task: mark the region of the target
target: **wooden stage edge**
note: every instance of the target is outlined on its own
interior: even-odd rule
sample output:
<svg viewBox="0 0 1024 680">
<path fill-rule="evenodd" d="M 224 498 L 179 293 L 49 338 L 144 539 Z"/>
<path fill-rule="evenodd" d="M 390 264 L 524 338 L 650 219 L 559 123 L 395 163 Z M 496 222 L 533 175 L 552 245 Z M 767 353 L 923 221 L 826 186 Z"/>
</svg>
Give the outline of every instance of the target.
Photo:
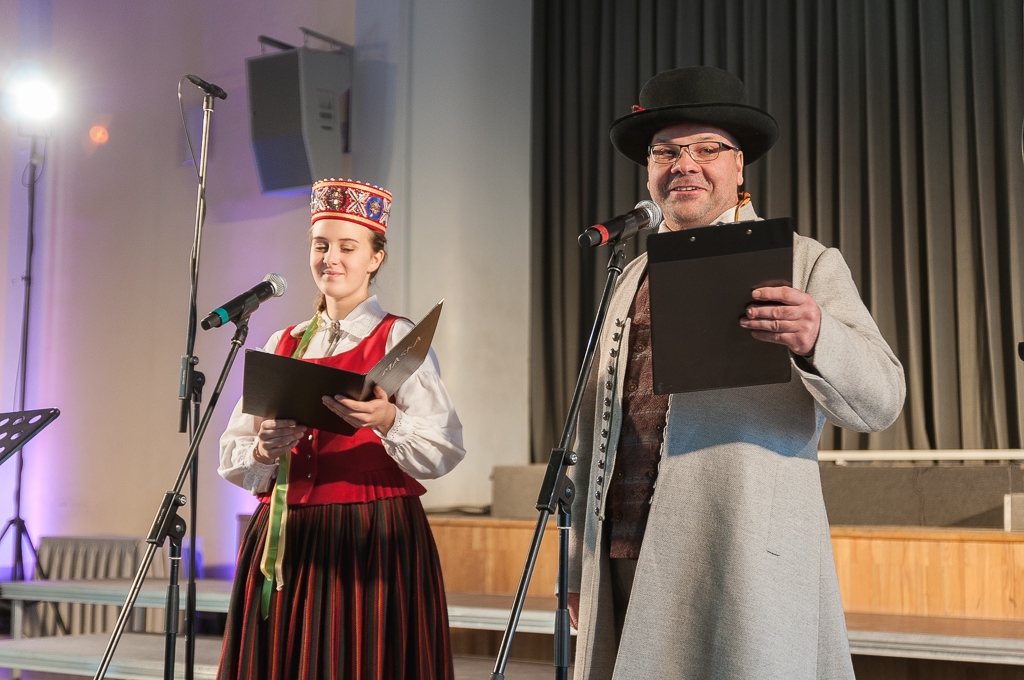
<svg viewBox="0 0 1024 680">
<path fill-rule="evenodd" d="M 840 526 L 831 527 L 832 545 L 845 610 L 850 614 L 990 621 L 1024 622 L 1024 532 L 1006 532 L 994 529 Z M 428 516 L 437 542 L 447 591 L 507 595 L 515 592 L 537 521 L 441 515 Z M 557 570 L 557 529 L 549 523 L 528 594 L 539 597 L 552 597 Z"/>
<path fill-rule="evenodd" d="M 834 526 L 832 530 L 832 544 L 844 607 L 847 612 L 856 613 L 983 620 L 1024 621 L 1024 533 L 988 529 Z"/>
</svg>

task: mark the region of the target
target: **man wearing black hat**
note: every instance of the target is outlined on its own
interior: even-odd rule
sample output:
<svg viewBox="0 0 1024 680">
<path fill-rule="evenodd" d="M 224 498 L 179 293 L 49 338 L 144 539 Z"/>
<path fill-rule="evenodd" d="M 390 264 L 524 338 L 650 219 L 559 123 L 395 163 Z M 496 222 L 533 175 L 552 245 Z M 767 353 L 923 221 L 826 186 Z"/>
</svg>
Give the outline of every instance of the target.
<svg viewBox="0 0 1024 680">
<path fill-rule="evenodd" d="M 579 624 L 575 677 L 579 680 L 651 678 L 853 678 L 853 672 L 817 466 L 817 444 L 825 420 L 858 431 L 878 431 L 893 424 L 906 396 L 902 367 L 867 312 L 840 252 L 795 234 L 792 287 L 769 287 L 753 291 L 753 298 L 776 304 L 750 307 L 741 324 L 761 340 L 785 345 L 790 350 L 793 376 L 789 383 L 665 396 L 653 394 L 645 254 L 625 268 L 610 305 L 607 324 L 577 427 L 578 462 L 572 472 L 577 488 L 570 556 L 570 604 Z M 719 68 L 695 67 L 659 73 L 642 88 L 639 107 L 613 124 L 610 139 L 621 153 L 648 168 L 648 189 L 665 216 L 660 230 L 678 230 L 718 223 L 758 219 L 742 187 L 744 165 L 764 155 L 779 136 L 771 115 L 747 104 L 743 82 Z"/>
</svg>

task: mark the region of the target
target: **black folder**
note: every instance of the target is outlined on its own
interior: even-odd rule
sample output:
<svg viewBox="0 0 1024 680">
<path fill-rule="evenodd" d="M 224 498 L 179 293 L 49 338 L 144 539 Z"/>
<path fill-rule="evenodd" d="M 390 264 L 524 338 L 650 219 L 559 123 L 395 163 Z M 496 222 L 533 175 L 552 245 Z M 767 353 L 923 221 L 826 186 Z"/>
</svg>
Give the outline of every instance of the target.
<svg viewBox="0 0 1024 680">
<path fill-rule="evenodd" d="M 244 413 L 267 418 L 295 420 L 300 425 L 345 435 L 354 434 L 355 428 L 328 409 L 322 402 L 322 396 L 343 395 L 363 402 L 372 396 L 374 386 L 379 385 L 390 397 L 419 367 L 427 356 L 443 303 L 441 299 L 434 308 L 365 375 L 257 350 L 246 350 L 243 384 L 242 409 Z"/>
<path fill-rule="evenodd" d="M 794 222 L 790 218 L 716 225 L 650 235 L 647 240 L 651 320 L 652 365 L 655 394 L 668 394 L 789 382 L 791 375 L 790 355 L 786 346 L 753 339 L 750 331 L 738 325 L 749 304 L 757 304 L 751 296 L 752 290 L 758 287 L 792 285 Z"/>
</svg>

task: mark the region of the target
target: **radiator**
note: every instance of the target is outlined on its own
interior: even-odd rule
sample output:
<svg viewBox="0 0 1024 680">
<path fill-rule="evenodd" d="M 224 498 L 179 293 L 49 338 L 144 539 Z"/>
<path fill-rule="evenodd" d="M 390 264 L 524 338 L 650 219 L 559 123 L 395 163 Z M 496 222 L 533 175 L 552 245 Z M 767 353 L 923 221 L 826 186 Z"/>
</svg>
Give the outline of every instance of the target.
<svg viewBox="0 0 1024 680">
<path fill-rule="evenodd" d="M 46 577 L 51 580 L 133 579 L 149 546 L 143 538 L 101 537 L 43 537 L 38 548 L 38 560 L 33 578 L 37 580 Z M 121 607 L 117 606 L 74 603 L 56 603 L 62 618 L 71 634 L 104 633 L 112 629 Z M 23 631 L 25 637 L 47 636 L 59 634 L 54 614 L 54 607 L 48 603 L 37 603 L 26 607 Z M 136 608 L 127 630 L 134 632 L 163 632 L 163 610 Z M 157 550 L 146 578 L 166 580 L 169 574 L 169 562 L 165 549 L 161 547 Z"/>
</svg>

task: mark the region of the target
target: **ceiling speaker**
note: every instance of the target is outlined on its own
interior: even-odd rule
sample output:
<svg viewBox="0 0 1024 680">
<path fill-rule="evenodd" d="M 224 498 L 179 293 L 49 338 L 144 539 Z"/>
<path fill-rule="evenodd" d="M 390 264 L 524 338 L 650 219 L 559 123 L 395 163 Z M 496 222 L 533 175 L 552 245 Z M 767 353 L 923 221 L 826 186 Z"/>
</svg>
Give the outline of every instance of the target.
<svg viewBox="0 0 1024 680">
<path fill-rule="evenodd" d="M 246 59 L 246 74 L 251 142 L 261 189 L 263 194 L 294 194 L 308 191 L 315 180 L 326 178 L 339 178 L 344 174 L 343 159 L 349 148 L 349 106 L 353 53 L 352 48 L 346 45 L 337 50 L 328 51 L 299 47 Z"/>
</svg>

